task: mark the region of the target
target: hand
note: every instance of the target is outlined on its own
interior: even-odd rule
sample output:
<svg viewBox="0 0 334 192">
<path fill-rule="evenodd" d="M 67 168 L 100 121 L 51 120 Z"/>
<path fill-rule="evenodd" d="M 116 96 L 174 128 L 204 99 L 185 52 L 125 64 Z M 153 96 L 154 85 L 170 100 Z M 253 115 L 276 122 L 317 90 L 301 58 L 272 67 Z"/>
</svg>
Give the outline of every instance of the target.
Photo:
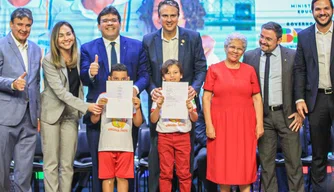
<svg viewBox="0 0 334 192">
<path fill-rule="evenodd" d="M 133 97 L 136 97 L 138 94 L 137 89 L 133 87 Z"/>
<path fill-rule="evenodd" d="M 98 61 L 98 55 L 95 55 L 95 58 L 94 63 L 93 61 L 90 65 L 90 70 L 89 68 L 90 74 L 91 76 L 95 77 L 98 73 L 99 66 Z"/>
<path fill-rule="evenodd" d="M 140 108 L 140 99 L 137 97 L 133 97 L 132 100 L 134 106 L 136 110 Z"/>
<path fill-rule="evenodd" d="M 156 100 L 157 106 L 160 110 L 161 109 L 164 102 L 164 98 L 165 97 L 161 96 Z"/>
<path fill-rule="evenodd" d="M 293 122 L 291 123 L 289 127 L 292 131 L 297 132 L 298 132 L 298 131 L 302 126 L 303 124 L 303 120 L 305 120 L 296 112 L 292 114 L 288 117 L 289 119 L 294 118 Z"/>
<path fill-rule="evenodd" d="M 301 101 L 297 103 L 296 106 L 298 112 L 300 116 L 304 119 L 305 119 L 305 114 L 309 113 L 308 112 L 308 109 L 306 104 L 305 101 Z"/>
<path fill-rule="evenodd" d="M 40 126 L 41 128 L 40 120 L 41 119 L 37 119 L 37 132 L 40 132 Z"/>
<path fill-rule="evenodd" d="M 206 134 L 209 139 L 215 139 L 216 137 L 215 133 L 215 129 L 213 125 L 211 124 L 212 125 L 207 125 L 206 128 Z"/>
<path fill-rule="evenodd" d="M 195 97 L 197 93 L 196 92 L 192 86 L 189 86 L 188 89 L 188 99 L 192 99 L 191 100 Z"/>
<path fill-rule="evenodd" d="M 91 103 L 90 105 L 89 103 L 88 112 L 89 110 L 92 114 L 97 115 L 101 114 L 103 107 L 100 106 L 100 105 L 93 103 Z"/>
<path fill-rule="evenodd" d="M 264 133 L 264 129 L 263 125 L 261 125 L 257 124 L 256 127 L 256 131 L 255 135 L 256 133 L 256 137 L 257 141 L 260 137 L 262 137 Z"/>
<path fill-rule="evenodd" d="M 161 87 L 153 89 L 152 95 L 150 96 L 152 96 L 152 100 L 154 101 L 158 101 L 156 100 L 160 97 L 162 97 L 162 91 L 161 93 L 162 88 Z"/>
<path fill-rule="evenodd" d="M 188 111 L 188 112 L 192 112 L 193 110 L 193 105 L 191 101 L 192 101 L 192 99 L 188 99 L 186 100 L 186 104 Z"/>
<path fill-rule="evenodd" d="M 25 91 L 24 90 L 26 84 L 26 80 L 24 78 L 26 77 L 27 73 L 25 72 L 20 76 L 13 82 L 13 86 L 15 90 L 21 91 Z"/>
</svg>

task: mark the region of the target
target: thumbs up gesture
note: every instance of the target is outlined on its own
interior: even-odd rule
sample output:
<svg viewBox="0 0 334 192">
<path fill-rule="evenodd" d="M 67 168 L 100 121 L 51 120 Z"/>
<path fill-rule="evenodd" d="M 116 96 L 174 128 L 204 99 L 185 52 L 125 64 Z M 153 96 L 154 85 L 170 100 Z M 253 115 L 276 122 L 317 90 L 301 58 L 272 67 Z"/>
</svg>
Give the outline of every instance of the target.
<svg viewBox="0 0 334 192">
<path fill-rule="evenodd" d="M 16 79 L 13 83 L 14 90 L 15 89 L 19 91 L 24 91 L 25 86 L 26 84 L 26 80 L 24 79 L 27 74 L 25 71 L 23 74 Z"/>
<path fill-rule="evenodd" d="M 91 76 L 95 77 L 98 73 L 99 66 L 98 61 L 98 55 L 95 55 L 95 58 L 94 63 L 93 61 L 90 65 L 90 67 L 89 71 Z"/>
</svg>

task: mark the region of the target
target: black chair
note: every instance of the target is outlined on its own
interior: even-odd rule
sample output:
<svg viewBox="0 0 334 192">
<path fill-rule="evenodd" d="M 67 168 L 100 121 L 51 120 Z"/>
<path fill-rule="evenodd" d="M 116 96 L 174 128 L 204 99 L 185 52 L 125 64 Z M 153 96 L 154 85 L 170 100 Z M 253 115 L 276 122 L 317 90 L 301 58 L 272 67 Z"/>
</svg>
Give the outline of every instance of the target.
<svg viewBox="0 0 334 192">
<path fill-rule="evenodd" d="M 73 166 L 74 168 L 74 173 L 75 175 L 79 175 L 78 186 L 76 191 L 79 191 L 88 184 L 89 185 L 88 187 L 90 191 L 91 189 L 89 179 L 92 173 L 92 160 L 91 155 L 89 149 L 86 133 L 86 128 L 81 119 L 79 123 L 78 141 L 76 154 Z M 77 183 L 73 183 L 74 187 Z"/>
<path fill-rule="evenodd" d="M 43 158 L 42 145 L 40 133 L 38 133 L 37 136 L 35 152 L 33 164 L 33 175 L 32 179 L 34 183 L 34 190 L 35 192 L 39 192 L 40 191 L 39 186 L 39 180 L 40 179 L 36 178 L 36 174 L 38 174 L 38 172 L 43 172 Z"/>
<path fill-rule="evenodd" d="M 144 173 L 145 178 L 144 183 L 144 190 L 145 192 L 148 185 L 148 174 L 146 177 L 146 173 L 148 170 L 148 156 L 150 148 L 150 130 L 149 128 L 145 126 L 146 127 L 141 126 L 139 129 L 138 138 L 138 148 L 137 146 L 138 154 L 138 163 L 136 166 L 136 177 L 135 175 L 136 191 L 138 192 L 140 187 L 140 178 Z"/>
</svg>

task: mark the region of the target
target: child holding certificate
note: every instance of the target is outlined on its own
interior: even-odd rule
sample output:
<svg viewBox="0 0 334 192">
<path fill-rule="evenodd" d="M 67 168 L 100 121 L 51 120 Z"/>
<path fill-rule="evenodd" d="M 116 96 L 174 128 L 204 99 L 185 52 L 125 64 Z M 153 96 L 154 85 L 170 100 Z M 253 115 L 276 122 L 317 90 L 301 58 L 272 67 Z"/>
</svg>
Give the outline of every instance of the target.
<svg viewBox="0 0 334 192">
<path fill-rule="evenodd" d="M 162 106 L 164 102 L 164 97 L 160 96 L 152 105 L 150 119 L 152 123 L 157 123 L 156 129 L 158 133 L 158 149 L 160 164 L 160 173 L 159 184 L 161 192 L 167 191 L 170 192 L 172 187 L 172 183 L 174 164 L 175 162 L 176 172 L 179 180 L 180 192 L 187 192 L 191 191 L 191 182 L 192 182 L 190 170 L 190 159 L 191 145 L 190 138 L 191 122 L 197 121 L 198 117 L 196 110 L 196 105 L 194 99 L 192 98 L 186 100 L 185 106 L 188 110 L 188 119 L 169 119 L 160 117 Z M 178 82 L 182 79 L 183 71 L 180 63 L 176 60 L 170 59 L 163 64 L 161 69 L 163 81 Z"/>
<path fill-rule="evenodd" d="M 103 179 L 102 186 L 104 192 L 114 192 L 114 180 L 116 177 L 117 183 L 117 191 L 122 192 L 128 192 L 128 178 L 134 178 L 134 160 L 132 138 L 132 124 L 139 128 L 143 122 L 140 107 L 140 99 L 134 96 L 132 100 L 134 109 L 133 118 L 124 118 L 120 119 L 116 118 L 106 118 L 106 106 L 101 115 L 91 115 L 91 122 L 94 124 L 101 120 L 101 130 L 99 143 L 98 162 L 98 169 L 99 179 Z M 129 81 L 129 79 L 126 66 L 122 64 L 113 64 L 111 67 L 111 72 L 108 78 L 109 81 Z M 101 93 L 97 100 L 98 104 L 102 106 L 106 105 L 108 100 L 105 93 Z"/>
</svg>

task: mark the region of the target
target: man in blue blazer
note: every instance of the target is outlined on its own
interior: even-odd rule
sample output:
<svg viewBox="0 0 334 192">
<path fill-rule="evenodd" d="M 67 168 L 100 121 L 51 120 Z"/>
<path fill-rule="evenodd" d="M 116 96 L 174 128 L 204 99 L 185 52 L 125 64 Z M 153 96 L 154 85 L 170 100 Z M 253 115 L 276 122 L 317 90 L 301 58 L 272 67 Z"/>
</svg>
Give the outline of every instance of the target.
<svg viewBox="0 0 334 192">
<path fill-rule="evenodd" d="M 8 35 L 0 40 L 0 108 L 0 154 L 1 158 L 0 165 L 0 191 L 7 192 L 10 190 L 10 182 L 9 178 L 10 172 L 10 164 L 13 157 L 15 163 L 14 168 L 14 179 L 15 191 L 31 191 L 30 184 L 32 172 L 32 167 L 35 150 L 37 134 L 37 126 L 39 125 L 40 107 L 40 70 L 41 50 L 37 45 L 26 39 L 29 37 L 31 28 L 33 21 L 31 10 L 24 8 L 17 8 L 11 15 L 10 27 L 11 31 Z"/>
<path fill-rule="evenodd" d="M 333 23 L 332 19 L 333 13 L 333 4 L 332 0 L 313 0 L 311 5 L 312 13 L 316 22 L 317 23 L 298 33 L 298 42 L 295 60 L 294 73 L 295 77 L 295 81 L 294 85 L 296 106 L 298 113 L 303 116 L 308 114 L 312 147 L 312 154 L 311 175 L 312 187 L 314 191 L 334 191 L 328 189 L 327 176 L 327 156 L 329 152 L 331 129 L 334 119 L 334 96 L 333 92 L 334 80 L 334 42 Z"/>
<path fill-rule="evenodd" d="M 110 72 L 111 64 L 121 63 L 126 65 L 127 67 L 130 78 L 134 82 L 133 95 L 137 95 L 148 86 L 149 78 L 147 71 L 147 59 L 141 43 L 140 41 L 120 36 L 121 19 L 118 10 L 112 6 L 106 6 L 97 17 L 98 27 L 102 34 L 102 38 L 98 38 L 81 46 L 81 71 L 80 75 L 84 85 L 88 86 L 87 102 L 95 102 L 99 94 L 106 91 L 106 82 Z M 98 179 L 98 147 L 100 132 L 100 123 L 93 125 L 90 121 L 90 113 L 84 116 L 84 121 L 87 126 L 87 136 L 93 163 L 93 191 L 97 192 L 101 191 L 101 183 Z M 133 129 L 133 139 L 134 149 L 137 142 L 137 135 L 138 129 Z"/>
<path fill-rule="evenodd" d="M 164 0 L 159 3 L 158 8 L 159 19 L 162 25 L 162 29 L 144 36 L 143 43 L 148 59 L 148 70 L 150 77 L 150 82 L 147 91 L 153 98 L 153 100 L 157 99 L 162 93 L 159 89 L 162 85 L 161 67 L 162 63 L 169 59 L 177 59 L 181 64 L 183 68 L 183 77 L 181 81 L 185 82 L 189 82 L 188 97 L 194 97 L 199 111 L 200 110 L 199 99 L 196 95 L 200 93 L 201 87 L 205 78 L 207 66 L 206 65 L 206 60 L 202 46 L 201 38 L 199 33 L 194 31 L 188 30 L 177 26 L 179 15 L 179 6 L 177 2 L 173 0 Z M 150 124 L 151 138 L 151 148 L 149 156 L 149 191 L 156 192 L 159 187 L 159 161 L 157 147 L 157 139 L 156 124 Z M 191 160 L 191 166 L 193 163 L 193 145 L 195 137 L 194 136 L 194 124 L 191 132 L 192 154 L 190 158 Z M 149 107 L 151 107 L 152 101 L 150 98 Z"/>
</svg>

